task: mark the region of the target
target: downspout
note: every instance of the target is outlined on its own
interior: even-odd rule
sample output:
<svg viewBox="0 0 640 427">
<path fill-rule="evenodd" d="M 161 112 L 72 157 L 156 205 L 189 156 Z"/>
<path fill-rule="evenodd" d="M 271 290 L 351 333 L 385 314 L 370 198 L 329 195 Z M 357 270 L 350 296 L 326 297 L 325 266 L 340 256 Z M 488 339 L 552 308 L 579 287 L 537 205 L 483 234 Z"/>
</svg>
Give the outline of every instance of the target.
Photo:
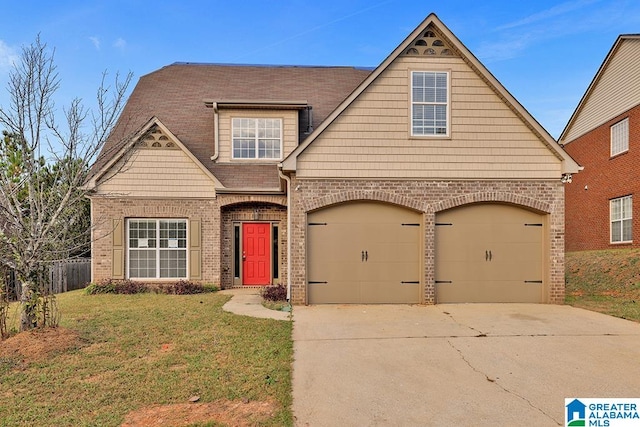
<svg viewBox="0 0 640 427">
<path fill-rule="evenodd" d="M 217 102 L 212 102 L 212 106 L 214 114 L 214 155 L 210 159 L 215 162 L 219 156 L 219 115 L 218 106 Z"/>
<path fill-rule="evenodd" d="M 286 188 L 287 192 L 287 299 L 290 303 L 291 297 L 291 246 L 292 248 L 291 236 L 291 178 L 282 172 L 282 164 L 278 164 L 278 172 L 279 176 L 287 182 Z"/>
</svg>

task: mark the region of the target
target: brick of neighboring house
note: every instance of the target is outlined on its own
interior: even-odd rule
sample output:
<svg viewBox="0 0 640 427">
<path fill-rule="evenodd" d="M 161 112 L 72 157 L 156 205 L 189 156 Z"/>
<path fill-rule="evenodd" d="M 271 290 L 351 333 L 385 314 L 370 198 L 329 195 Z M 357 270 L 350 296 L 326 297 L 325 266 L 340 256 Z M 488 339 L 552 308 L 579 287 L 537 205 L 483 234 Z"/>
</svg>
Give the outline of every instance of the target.
<svg viewBox="0 0 640 427">
<path fill-rule="evenodd" d="M 579 173 L 574 175 L 572 183 L 566 185 L 566 217 L 565 221 L 566 233 L 566 251 L 596 250 L 620 248 L 640 248 L 640 198 L 636 196 L 640 194 L 640 105 L 607 122 L 569 143 L 563 148 L 585 169 Z M 632 243 L 610 243 L 610 199 L 633 195 Z M 626 118 L 629 118 L 629 150 L 616 156 L 610 157 L 610 126 Z"/>
<path fill-rule="evenodd" d="M 306 304 L 306 216 L 309 212 L 338 203 L 351 201 L 370 200 L 391 203 L 424 213 L 424 286 L 422 303 L 435 304 L 435 215 L 440 211 L 472 203 L 494 202 L 511 204 L 549 214 L 548 224 L 549 230 L 548 285 L 546 298 L 549 303 L 562 304 L 564 300 L 564 215 L 563 184 L 558 180 L 530 181 L 429 181 L 383 180 L 379 181 L 324 179 L 292 179 L 292 223 L 291 240 L 292 254 L 291 295 L 293 304 Z"/>
</svg>

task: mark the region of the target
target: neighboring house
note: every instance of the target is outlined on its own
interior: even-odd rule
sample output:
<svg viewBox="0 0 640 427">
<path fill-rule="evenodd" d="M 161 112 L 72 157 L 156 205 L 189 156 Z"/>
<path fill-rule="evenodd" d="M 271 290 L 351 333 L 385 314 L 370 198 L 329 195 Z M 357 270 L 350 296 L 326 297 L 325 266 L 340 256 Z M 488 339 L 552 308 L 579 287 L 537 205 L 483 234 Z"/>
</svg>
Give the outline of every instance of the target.
<svg viewBox="0 0 640 427">
<path fill-rule="evenodd" d="M 637 198 L 640 191 L 640 35 L 620 35 L 599 69 L 558 140 L 565 149 L 584 169 L 566 188 L 566 250 L 571 251 L 640 247 L 640 202 Z"/>
<path fill-rule="evenodd" d="M 222 288 L 286 283 L 293 304 L 324 303 L 564 302 L 564 179 L 580 168 L 433 13 L 374 70 L 338 67 L 299 67 L 174 64 L 143 77 L 133 92 L 115 132 L 93 170 L 90 181 L 94 235 L 93 280 L 111 277 L 158 281 L 184 279 L 222 284 Z M 129 128 L 140 128 L 132 137 Z"/>
</svg>

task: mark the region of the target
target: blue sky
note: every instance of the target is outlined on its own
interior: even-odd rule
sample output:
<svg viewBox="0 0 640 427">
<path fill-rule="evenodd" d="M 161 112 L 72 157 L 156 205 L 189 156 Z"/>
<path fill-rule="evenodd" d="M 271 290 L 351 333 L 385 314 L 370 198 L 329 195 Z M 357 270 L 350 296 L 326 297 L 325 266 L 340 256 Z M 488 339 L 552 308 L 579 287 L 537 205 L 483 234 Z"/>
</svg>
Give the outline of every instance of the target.
<svg viewBox="0 0 640 427">
<path fill-rule="evenodd" d="M 494 0 L 474 1 L 448 0 L 437 2 L 398 0 L 214 0 L 144 1 L 0 0 L 2 19 L 0 34 L 0 105 L 7 106 L 6 84 L 10 65 L 23 46 L 33 42 L 37 34 L 54 50 L 62 85 L 56 99 L 60 108 L 76 97 L 82 98 L 89 107 L 94 107 L 95 92 L 105 69 L 109 74 L 134 72 L 134 84 L 139 77 L 174 62 L 377 66 L 429 13 L 434 12 L 553 136 L 557 138 L 619 33 L 640 33 L 640 3 L 636 0 L 500 1 Z"/>
</svg>

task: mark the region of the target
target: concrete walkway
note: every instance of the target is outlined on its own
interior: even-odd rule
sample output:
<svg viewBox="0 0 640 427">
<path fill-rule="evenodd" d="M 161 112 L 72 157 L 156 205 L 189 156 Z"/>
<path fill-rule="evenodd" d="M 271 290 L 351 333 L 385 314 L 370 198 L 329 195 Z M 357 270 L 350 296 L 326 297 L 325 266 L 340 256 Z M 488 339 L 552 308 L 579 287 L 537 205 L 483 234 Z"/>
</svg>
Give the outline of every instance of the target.
<svg viewBox="0 0 640 427">
<path fill-rule="evenodd" d="M 233 297 L 222 307 L 225 311 L 240 315 L 244 315 L 253 317 L 288 321 L 291 320 L 290 312 L 286 312 L 267 309 L 262 304 L 262 298 L 260 295 L 260 288 L 234 288 L 220 291 L 220 293 L 233 295 Z"/>
</svg>

